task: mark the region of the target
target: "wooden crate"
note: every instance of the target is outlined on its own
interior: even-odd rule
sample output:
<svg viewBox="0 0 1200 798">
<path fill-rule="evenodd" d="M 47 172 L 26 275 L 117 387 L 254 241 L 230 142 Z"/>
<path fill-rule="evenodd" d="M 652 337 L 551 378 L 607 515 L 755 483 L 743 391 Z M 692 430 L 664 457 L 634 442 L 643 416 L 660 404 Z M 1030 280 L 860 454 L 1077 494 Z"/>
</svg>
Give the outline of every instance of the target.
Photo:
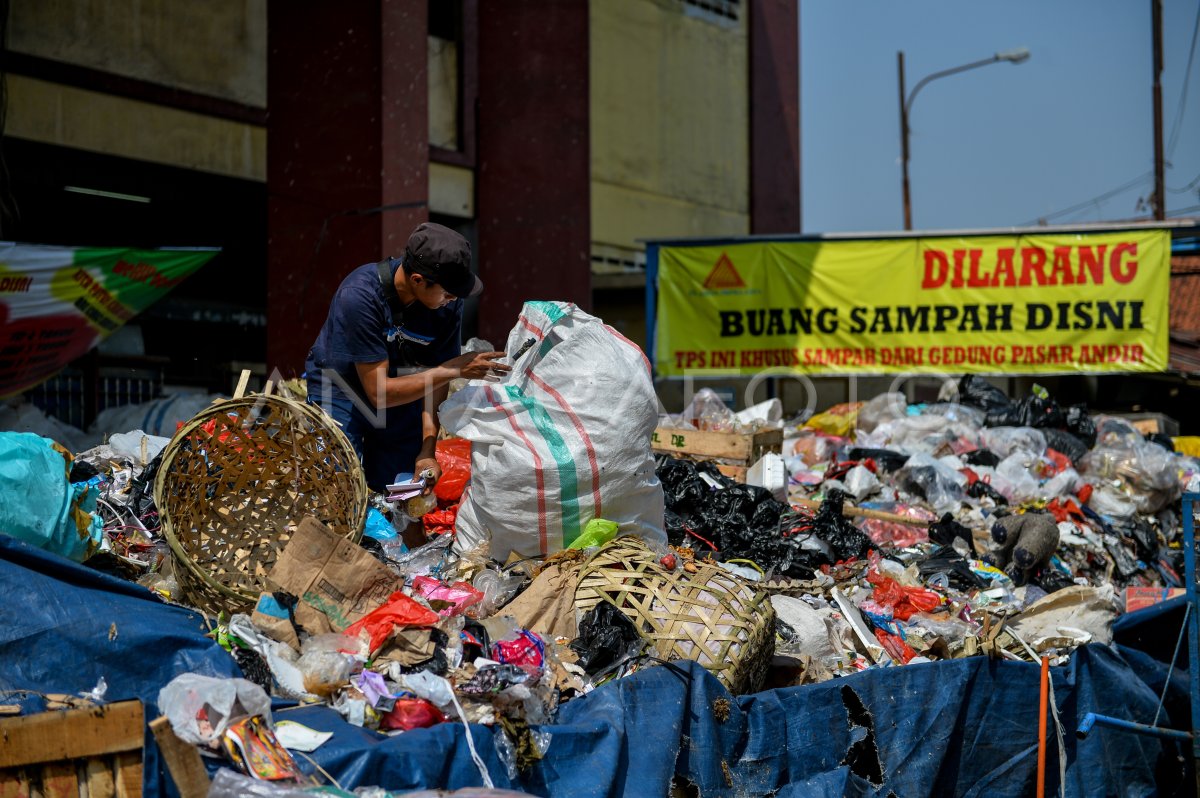
<svg viewBox="0 0 1200 798">
<path fill-rule="evenodd" d="M 737 481 L 744 483 L 747 469 L 767 452 L 782 453 L 783 430 L 774 429 L 762 430 L 755 433 L 735 433 L 666 428 L 659 427 L 653 433 L 651 447 L 653 451 L 680 456 L 699 461 L 718 460 L 725 461 L 716 465 L 719 471 Z"/>
<path fill-rule="evenodd" d="M 145 729 L 142 704 L 138 701 L 127 701 L 92 708 L 49 712 L 0 720 L 0 798 L 23 798 L 30 796 L 85 798 L 131 798 L 142 795 L 142 757 Z"/>
<path fill-rule="evenodd" d="M 1159 433 L 1171 436 L 1179 435 L 1179 422 L 1165 414 L 1150 412 L 1140 413 L 1117 413 L 1113 414 L 1129 422 L 1140 432 L 1144 435 L 1149 435 Z"/>
</svg>

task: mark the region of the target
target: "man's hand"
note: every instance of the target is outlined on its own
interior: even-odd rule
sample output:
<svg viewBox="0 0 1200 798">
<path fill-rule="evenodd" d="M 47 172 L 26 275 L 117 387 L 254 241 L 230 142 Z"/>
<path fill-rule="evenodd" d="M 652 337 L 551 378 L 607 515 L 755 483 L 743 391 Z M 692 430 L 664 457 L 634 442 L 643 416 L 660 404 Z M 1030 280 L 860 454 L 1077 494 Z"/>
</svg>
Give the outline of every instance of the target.
<svg viewBox="0 0 1200 798">
<path fill-rule="evenodd" d="M 421 457 L 416 460 L 414 466 L 415 477 L 419 478 L 427 470 L 434 472 L 432 480 L 428 480 L 425 488 L 422 493 L 427 496 L 431 491 L 441 475 L 441 469 L 435 457 Z"/>
<path fill-rule="evenodd" d="M 457 371 L 459 377 L 470 380 L 482 379 L 494 374 L 500 375 L 511 371 L 511 366 L 496 361 L 506 356 L 506 352 L 494 351 L 492 352 L 470 352 L 448 361 L 442 366 Z"/>
</svg>

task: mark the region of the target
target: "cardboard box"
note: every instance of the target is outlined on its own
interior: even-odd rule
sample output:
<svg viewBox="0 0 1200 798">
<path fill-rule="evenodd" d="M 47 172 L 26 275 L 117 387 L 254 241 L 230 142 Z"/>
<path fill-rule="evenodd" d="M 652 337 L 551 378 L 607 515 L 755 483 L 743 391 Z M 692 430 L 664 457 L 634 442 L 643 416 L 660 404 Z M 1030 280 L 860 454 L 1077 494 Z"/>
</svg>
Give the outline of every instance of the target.
<svg viewBox="0 0 1200 798">
<path fill-rule="evenodd" d="M 1125 613 L 1133 612 L 1176 597 L 1186 595 L 1186 589 L 1180 588 L 1126 587 L 1125 592 Z"/>
</svg>

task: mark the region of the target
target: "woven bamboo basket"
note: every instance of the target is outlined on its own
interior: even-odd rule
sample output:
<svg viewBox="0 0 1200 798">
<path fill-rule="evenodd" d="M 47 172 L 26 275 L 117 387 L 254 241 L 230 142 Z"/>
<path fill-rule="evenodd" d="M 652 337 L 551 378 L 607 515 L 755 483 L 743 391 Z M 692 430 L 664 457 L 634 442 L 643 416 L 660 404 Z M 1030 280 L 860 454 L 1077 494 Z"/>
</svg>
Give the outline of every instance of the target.
<svg viewBox="0 0 1200 798">
<path fill-rule="evenodd" d="M 681 569 L 669 573 L 658 562 L 658 556 L 636 537 L 621 537 L 601 548 L 582 568 L 574 604 L 581 615 L 605 600 L 618 608 L 666 660 L 687 659 L 699 662 L 736 695 L 760 690 L 774 652 L 774 611 L 765 590 L 713 564 L 697 563 L 697 573 L 691 575 Z"/>
<path fill-rule="evenodd" d="M 184 601 L 207 612 L 249 612 L 265 586 L 265 577 L 301 520 L 311 514 L 339 535 L 357 542 L 361 535 L 369 499 L 363 473 L 352 446 L 334 422 L 317 408 L 283 396 L 270 395 L 270 383 L 266 393 L 216 402 L 183 426 L 167 445 L 154 487 L 154 495 Z"/>
</svg>

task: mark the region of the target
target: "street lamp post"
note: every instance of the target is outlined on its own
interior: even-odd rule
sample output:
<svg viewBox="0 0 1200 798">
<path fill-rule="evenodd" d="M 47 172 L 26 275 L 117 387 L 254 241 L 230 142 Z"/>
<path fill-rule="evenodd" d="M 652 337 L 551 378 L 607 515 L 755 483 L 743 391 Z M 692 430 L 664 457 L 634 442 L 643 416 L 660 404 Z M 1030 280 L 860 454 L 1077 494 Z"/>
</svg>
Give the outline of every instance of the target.
<svg viewBox="0 0 1200 798">
<path fill-rule="evenodd" d="M 933 80 L 977 68 L 1004 61 L 1019 64 L 1029 59 L 1030 51 L 1026 48 L 1018 48 L 1013 50 L 998 52 L 991 57 L 974 62 L 933 73 L 921 79 L 914 87 L 911 93 L 905 96 L 905 64 L 903 51 L 898 52 L 898 64 L 902 168 L 902 180 L 904 215 L 904 230 L 912 230 L 911 199 L 909 181 L 909 126 L 908 121 L 913 101 L 920 89 Z"/>
</svg>

